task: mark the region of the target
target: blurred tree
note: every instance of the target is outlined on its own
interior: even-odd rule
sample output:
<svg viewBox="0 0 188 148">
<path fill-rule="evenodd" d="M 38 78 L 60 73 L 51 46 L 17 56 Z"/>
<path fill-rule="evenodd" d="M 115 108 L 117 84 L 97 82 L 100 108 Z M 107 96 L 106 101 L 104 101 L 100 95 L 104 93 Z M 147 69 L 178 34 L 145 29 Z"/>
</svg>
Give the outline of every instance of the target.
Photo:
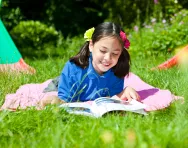
<svg viewBox="0 0 188 148">
<path fill-rule="evenodd" d="M 38 20 L 50 26 L 54 26 L 58 31 L 61 31 L 64 36 L 74 36 L 84 32 L 88 28 L 95 26 L 100 23 L 104 21 L 112 21 L 122 25 L 127 27 L 125 28 L 129 28 L 136 24 L 142 25 L 144 23 L 148 23 L 151 21 L 151 17 L 157 19 L 155 20 L 160 21 L 163 19 L 170 18 L 172 14 L 176 13 L 179 8 L 181 8 L 180 5 L 181 3 L 185 8 L 188 4 L 185 0 L 157 0 L 156 4 L 154 0 L 118 0 L 114 1 L 98 0 L 3 0 L 4 4 L 3 8 L 1 11 L 4 22 L 8 30 L 12 29 L 11 25 L 16 25 L 19 21 L 24 20 Z"/>
<path fill-rule="evenodd" d="M 10 31 L 13 27 L 19 23 L 19 22 L 16 21 L 29 20 L 38 20 L 50 26 L 52 25 L 59 31 L 61 31 L 64 36 L 74 36 L 84 32 L 87 28 L 92 27 L 103 21 L 107 17 L 107 13 L 102 7 L 101 3 L 95 0 L 43 0 L 37 1 L 39 0 L 3 0 L 4 4 L 3 8 L 1 11 L 2 17 L 8 30 Z"/>
<path fill-rule="evenodd" d="M 149 23 L 150 20 L 151 22 L 151 17 L 153 17 L 157 19 L 157 21 L 161 21 L 163 19 L 168 18 L 173 14 L 178 11 L 181 7 L 175 0 L 159 0 L 156 2 L 153 0 L 118 0 L 114 1 L 106 1 L 104 4 L 104 8 L 107 9 L 108 9 L 109 14 L 106 20 L 110 20 L 118 23 L 122 25 L 123 26 L 130 27 L 136 23 L 137 24 Z"/>
<path fill-rule="evenodd" d="M 10 1 L 8 0 L 2 0 L 2 3 L 0 9 L 1 7 L 0 12 L 0 17 L 4 23 L 6 27 L 7 30 L 9 31 L 15 26 L 22 20 L 24 19 L 24 17 L 19 7 L 14 7 L 10 5 Z"/>
<path fill-rule="evenodd" d="M 8 1 L 9 5 L 9 8 L 15 8 L 19 7 L 21 9 L 21 13 L 27 18 L 25 19 L 32 20 L 40 20 L 44 15 L 44 11 L 45 13 L 44 7 L 46 0 L 6 0 L 4 1 Z"/>
<path fill-rule="evenodd" d="M 45 22 L 52 24 L 54 24 L 57 30 L 61 30 L 62 31 L 64 36 L 71 35 L 75 35 L 79 33 L 83 33 L 86 29 L 94 26 L 101 22 L 103 22 L 106 17 L 107 17 L 107 13 L 102 7 L 102 5 L 95 0 L 47 0 L 46 5 L 45 3 L 47 17 L 45 17 Z"/>
<path fill-rule="evenodd" d="M 188 9 L 188 1 L 186 0 L 175 0 L 181 5 L 182 5 L 183 8 Z"/>
</svg>

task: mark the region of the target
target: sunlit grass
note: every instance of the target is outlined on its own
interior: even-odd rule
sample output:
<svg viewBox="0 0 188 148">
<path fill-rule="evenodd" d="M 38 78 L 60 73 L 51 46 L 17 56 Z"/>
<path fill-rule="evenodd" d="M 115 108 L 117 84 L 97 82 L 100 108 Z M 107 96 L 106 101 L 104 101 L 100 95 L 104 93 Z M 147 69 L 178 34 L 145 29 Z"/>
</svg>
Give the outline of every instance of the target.
<svg viewBox="0 0 188 148">
<path fill-rule="evenodd" d="M 149 84 L 162 89 L 168 89 L 177 95 L 185 96 L 185 103 L 182 105 L 180 101 L 175 102 L 169 107 L 159 111 L 151 112 L 148 116 L 144 116 L 131 113 L 128 113 L 124 116 L 116 114 L 110 114 L 99 119 L 95 119 L 90 117 L 74 115 L 70 115 L 55 106 L 49 106 L 44 110 L 38 111 L 33 108 L 33 109 L 14 112 L 4 111 L 0 112 L 0 147 L 79 147 L 135 147 L 148 148 L 153 147 L 157 148 L 176 147 L 182 148 L 188 145 L 188 108 L 187 97 L 188 99 L 187 90 L 188 90 L 186 72 L 176 67 L 168 70 L 160 71 L 152 71 L 149 69 L 164 61 L 164 59 L 157 59 L 157 57 L 153 57 L 145 59 L 140 57 L 132 57 L 132 66 L 131 70 Z M 41 83 L 48 79 L 53 78 L 59 75 L 68 57 L 63 57 L 60 59 L 54 59 L 50 58 L 45 60 L 27 61 L 32 66 L 36 68 L 37 73 L 34 75 L 17 75 L 0 73 L 0 104 L 2 105 L 6 94 L 15 92 L 19 87 L 21 85 L 28 83 Z"/>
</svg>

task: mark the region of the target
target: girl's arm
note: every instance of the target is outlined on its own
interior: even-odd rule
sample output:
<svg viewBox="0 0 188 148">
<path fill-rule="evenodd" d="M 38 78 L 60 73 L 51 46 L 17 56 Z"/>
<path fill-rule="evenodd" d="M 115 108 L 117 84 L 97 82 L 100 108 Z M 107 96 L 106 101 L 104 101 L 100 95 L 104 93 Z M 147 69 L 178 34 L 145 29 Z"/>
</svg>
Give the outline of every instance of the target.
<svg viewBox="0 0 188 148">
<path fill-rule="evenodd" d="M 74 95 L 74 94 L 76 91 L 77 86 L 76 79 L 76 75 L 77 69 L 76 71 L 76 66 L 69 62 L 67 62 L 63 69 L 62 73 L 61 73 L 58 85 L 58 97 L 62 100 L 66 102 L 72 102 L 76 101 Z"/>
<path fill-rule="evenodd" d="M 110 96 L 113 96 L 113 98 L 124 100 L 126 100 L 131 101 L 132 99 L 139 100 L 140 100 L 140 97 L 136 91 L 132 87 L 128 86 L 124 88 L 123 89 L 124 85 L 124 79 L 120 79 L 120 80 L 114 83 L 110 90 Z"/>
</svg>

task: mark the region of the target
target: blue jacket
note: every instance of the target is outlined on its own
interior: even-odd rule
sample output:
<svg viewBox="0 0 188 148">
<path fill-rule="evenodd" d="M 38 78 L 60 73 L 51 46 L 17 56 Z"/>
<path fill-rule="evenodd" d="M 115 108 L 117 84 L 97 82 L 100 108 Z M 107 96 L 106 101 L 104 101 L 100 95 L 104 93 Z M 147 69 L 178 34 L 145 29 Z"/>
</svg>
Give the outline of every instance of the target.
<svg viewBox="0 0 188 148">
<path fill-rule="evenodd" d="M 94 100 L 100 97 L 104 97 L 111 96 L 115 95 L 119 93 L 123 90 L 124 79 L 118 78 L 118 77 L 114 75 L 113 71 L 111 69 L 106 72 L 102 75 L 98 74 L 93 67 L 92 62 L 92 56 L 90 56 L 89 61 L 89 65 L 86 69 L 85 67 L 84 69 L 76 65 L 75 63 L 68 61 L 65 65 L 60 76 L 60 78 L 58 86 L 58 97 L 66 102 L 85 101 Z"/>
</svg>

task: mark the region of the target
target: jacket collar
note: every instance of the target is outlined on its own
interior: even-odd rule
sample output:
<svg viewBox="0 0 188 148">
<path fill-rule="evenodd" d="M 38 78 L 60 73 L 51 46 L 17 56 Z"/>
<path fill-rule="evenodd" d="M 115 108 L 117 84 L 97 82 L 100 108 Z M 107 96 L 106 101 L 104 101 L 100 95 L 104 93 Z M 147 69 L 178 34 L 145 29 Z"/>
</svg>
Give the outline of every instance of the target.
<svg viewBox="0 0 188 148">
<path fill-rule="evenodd" d="M 110 74 L 111 72 L 112 74 L 112 70 L 110 69 L 102 75 L 99 75 L 94 68 L 92 62 L 92 54 L 90 54 L 89 59 L 89 65 L 87 71 L 88 78 L 93 79 L 97 79 L 95 78 L 100 79 L 105 78 L 109 76 Z"/>
</svg>

